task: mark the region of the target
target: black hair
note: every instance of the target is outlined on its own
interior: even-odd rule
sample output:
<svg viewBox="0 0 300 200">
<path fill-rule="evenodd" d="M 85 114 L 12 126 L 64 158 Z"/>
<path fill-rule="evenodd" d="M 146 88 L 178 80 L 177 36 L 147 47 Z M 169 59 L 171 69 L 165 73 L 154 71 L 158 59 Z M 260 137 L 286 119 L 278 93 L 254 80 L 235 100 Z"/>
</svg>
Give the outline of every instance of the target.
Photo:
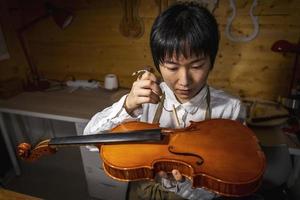
<svg viewBox="0 0 300 200">
<path fill-rule="evenodd" d="M 198 56 L 203 54 L 210 56 L 211 68 L 213 67 L 219 44 L 219 34 L 217 22 L 213 15 L 205 8 L 193 3 L 181 3 L 170 6 L 155 19 L 150 36 L 150 45 L 154 63 L 159 72 L 159 64 L 164 62 L 165 57 L 172 57 L 174 53 L 177 58 L 181 55 L 185 57 L 192 55 Z"/>
</svg>

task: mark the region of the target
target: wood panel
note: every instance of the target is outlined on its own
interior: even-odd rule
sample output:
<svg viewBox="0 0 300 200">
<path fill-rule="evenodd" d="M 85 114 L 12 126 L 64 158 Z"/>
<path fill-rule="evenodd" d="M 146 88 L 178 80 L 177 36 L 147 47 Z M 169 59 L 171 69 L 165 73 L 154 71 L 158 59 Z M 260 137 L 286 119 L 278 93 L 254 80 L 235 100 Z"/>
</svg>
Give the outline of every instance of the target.
<svg viewBox="0 0 300 200">
<path fill-rule="evenodd" d="M 27 71 L 27 65 L 25 59 L 25 57 L 22 52 L 20 44 L 18 39 L 12 22 L 18 23 L 15 20 L 14 16 L 11 15 L 8 9 L 8 5 L 6 1 L 0 1 L 0 22 L 2 26 L 2 29 L 10 56 L 11 57 L 7 60 L 0 61 L 0 80 L 7 80 L 13 77 L 25 78 Z M 14 5 L 15 0 L 11 0 L 10 4 Z"/>
<path fill-rule="evenodd" d="M 247 43 L 237 43 L 229 41 L 225 34 L 225 29 L 227 22 L 227 18 L 231 13 L 229 4 L 225 1 L 219 1 L 219 7 L 215 10 L 215 14 L 219 23 L 221 32 L 221 40 L 220 49 L 213 73 L 209 80 L 211 84 L 242 96 L 274 100 L 280 95 L 286 95 L 292 75 L 292 69 L 295 55 L 291 54 L 284 55 L 279 53 L 272 52 L 270 49 L 273 43 L 280 39 L 285 39 L 296 44 L 299 40 L 300 33 L 299 12 L 300 2 L 295 0 L 287 1 L 266 1 L 260 0 L 254 12 L 258 16 L 260 27 L 258 36 L 253 40 Z M 234 34 L 239 35 L 251 34 L 253 27 L 249 14 L 248 14 L 252 1 L 237 1 L 237 16 L 232 25 Z"/>
<path fill-rule="evenodd" d="M 62 31 L 54 24 L 51 17 L 37 24 L 25 34 L 35 63 L 45 77 L 53 79 L 63 79 L 69 76 L 74 76 L 79 79 L 92 79 L 103 80 L 106 73 L 116 73 L 119 77 L 121 85 L 130 88 L 132 81 L 131 73 L 144 65 L 153 65 L 149 47 L 149 33 L 154 19 L 158 13 L 159 8 L 154 0 L 141 0 L 139 14 L 144 22 L 145 32 L 140 39 L 132 39 L 122 36 L 119 30 L 119 25 L 123 14 L 119 0 L 91 0 L 87 1 L 81 0 L 72 1 L 66 0 L 53 0 L 52 2 L 71 8 L 75 13 L 75 18 L 70 27 Z M 300 34 L 300 1 L 296 0 L 283 1 L 279 0 L 260 0 L 254 12 L 259 18 L 260 29 L 257 37 L 252 41 L 245 43 L 236 43 L 227 39 L 225 32 L 227 17 L 232 13 L 228 1 L 220 1 L 214 13 L 219 24 L 221 36 L 220 49 L 216 60 L 215 67 L 208 82 L 216 87 L 224 89 L 241 96 L 275 100 L 280 95 L 285 95 L 292 75 L 292 67 L 295 55 L 275 53 L 270 50 L 273 43 L 280 39 L 285 39 L 295 43 L 299 41 Z M 237 0 L 237 16 L 233 23 L 233 32 L 238 35 L 251 33 L 254 28 L 248 13 L 253 0 Z M 26 5 L 24 13 L 37 7 L 32 4 L 32 8 Z M 12 64 L 6 64 L 11 71 Z M 15 57 L 12 62 L 20 62 Z M 27 1 L 34 4 L 35 0 Z"/>
</svg>

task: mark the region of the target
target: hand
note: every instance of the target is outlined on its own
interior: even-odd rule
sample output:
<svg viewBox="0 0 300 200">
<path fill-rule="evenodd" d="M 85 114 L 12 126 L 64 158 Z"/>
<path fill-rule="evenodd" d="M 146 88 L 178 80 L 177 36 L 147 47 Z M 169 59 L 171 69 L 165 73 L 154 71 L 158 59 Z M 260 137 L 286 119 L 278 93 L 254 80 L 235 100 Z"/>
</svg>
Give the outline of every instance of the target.
<svg viewBox="0 0 300 200">
<path fill-rule="evenodd" d="M 172 174 L 175 180 L 180 182 L 181 181 L 183 180 L 183 177 L 179 171 L 180 170 L 173 169 L 172 172 Z"/>
<path fill-rule="evenodd" d="M 180 172 L 178 171 L 180 170 L 174 169 L 172 170 L 172 174 L 175 180 L 181 182 L 179 181 L 183 181 L 184 179 L 184 178 Z M 166 172 L 162 171 L 161 171 L 157 174 L 162 178 L 166 178 L 168 177 Z"/>
<path fill-rule="evenodd" d="M 162 92 L 158 84 L 158 80 L 156 76 L 152 73 L 147 71 L 133 83 L 131 90 L 126 99 L 125 103 L 125 107 L 126 111 L 130 114 L 136 109 L 140 107 L 141 107 L 142 104 L 147 103 L 155 103 L 153 104 L 159 103 Z"/>
</svg>

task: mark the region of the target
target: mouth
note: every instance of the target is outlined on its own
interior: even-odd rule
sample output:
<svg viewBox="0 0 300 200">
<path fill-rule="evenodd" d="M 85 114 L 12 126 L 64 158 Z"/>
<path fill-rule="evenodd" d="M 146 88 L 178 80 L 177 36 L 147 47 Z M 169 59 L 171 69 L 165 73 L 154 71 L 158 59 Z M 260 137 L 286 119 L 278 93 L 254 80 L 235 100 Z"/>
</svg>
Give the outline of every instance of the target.
<svg viewBox="0 0 300 200">
<path fill-rule="evenodd" d="M 176 92 L 181 95 L 185 95 L 185 96 L 190 94 L 191 90 L 190 89 L 180 90 L 182 89 L 177 89 Z"/>
</svg>

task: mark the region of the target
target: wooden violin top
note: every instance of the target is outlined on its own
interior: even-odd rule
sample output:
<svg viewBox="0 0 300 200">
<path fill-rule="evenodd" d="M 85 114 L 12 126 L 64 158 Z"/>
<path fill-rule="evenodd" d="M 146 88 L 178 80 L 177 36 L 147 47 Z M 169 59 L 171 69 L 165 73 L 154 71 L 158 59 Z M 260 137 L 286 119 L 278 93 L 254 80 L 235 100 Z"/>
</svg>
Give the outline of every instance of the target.
<svg viewBox="0 0 300 200">
<path fill-rule="evenodd" d="M 125 122 L 112 129 L 111 132 L 93 135 L 55 138 L 41 142 L 32 150 L 30 145 L 26 143 L 19 144 L 18 153 L 20 157 L 26 160 L 36 160 L 42 155 L 55 153 L 58 146 L 69 145 L 94 145 L 98 147 L 100 151 L 99 155 L 102 159 L 105 172 L 110 176 L 115 179 L 123 181 L 132 181 L 144 179 L 153 179 L 156 173 L 162 170 L 168 172 L 177 169 L 185 176 L 193 181 L 193 187 L 202 187 L 225 196 L 236 197 L 245 196 L 255 192 L 260 185 L 265 168 L 265 157 L 259 145 L 254 133 L 247 127 L 236 121 L 224 119 L 215 119 L 199 122 L 192 122 L 189 127 L 181 129 L 171 129 L 159 128 L 159 124 L 151 124 L 137 121 Z"/>
</svg>

